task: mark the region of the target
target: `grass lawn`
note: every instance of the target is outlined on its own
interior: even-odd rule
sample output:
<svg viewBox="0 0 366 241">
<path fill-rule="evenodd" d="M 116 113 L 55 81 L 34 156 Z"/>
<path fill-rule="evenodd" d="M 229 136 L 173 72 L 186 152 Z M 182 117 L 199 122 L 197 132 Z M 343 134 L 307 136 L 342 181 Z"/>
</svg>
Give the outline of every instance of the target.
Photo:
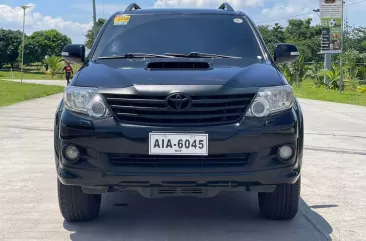
<svg viewBox="0 0 366 241">
<path fill-rule="evenodd" d="M 4 106 L 31 99 L 42 97 L 54 94 L 59 93 L 64 91 L 64 87 L 60 86 L 53 86 L 33 84 L 13 82 L 10 81 L 0 80 L 0 106 Z"/>
<path fill-rule="evenodd" d="M 58 74 L 53 77 L 51 77 L 51 75 L 45 73 L 45 69 L 43 65 L 40 63 L 35 63 L 31 65 L 26 65 L 24 68 L 23 79 L 48 80 L 65 80 L 65 75 L 60 69 Z M 10 65 L 6 65 L 1 69 L 0 70 L 0 79 L 12 79 L 12 74 L 10 70 Z M 12 71 L 14 75 L 14 79 L 20 79 L 21 77 L 21 73 L 19 67 Z M 74 74 L 78 73 L 77 72 L 81 67 L 81 65 L 77 64 L 72 64 Z"/>
<path fill-rule="evenodd" d="M 64 75 L 60 74 L 61 75 L 56 75 L 53 77 L 51 77 L 51 75 L 46 74 L 42 72 L 32 71 L 28 71 L 26 69 L 23 75 L 23 79 L 42 80 L 62 80 L 64 79 Z M 12 79 L 12 74 L 10 70 L 6 69 L 2 69 L 1 71 L 0 69 L 0 79 Z M 14 79 L 20 79 L 21 77 L 21 72 L 17 70 L 18 71 L 13 71 L 14 77 Z"/>
<path fill-rule="evenodd" d="M 366 106 L 366 93 L 362 93 L 346 90 L 341 94 L 337 91 L 328 89 L 324 89 L 323 87 L 318 88 L 314 87 L 314 83 L 310 80 L 304 80 L 299 88 L 294 87 L 295 96 L 300 98 L 304 98 L 318 100 L 342 103 Z"/>
</svg>

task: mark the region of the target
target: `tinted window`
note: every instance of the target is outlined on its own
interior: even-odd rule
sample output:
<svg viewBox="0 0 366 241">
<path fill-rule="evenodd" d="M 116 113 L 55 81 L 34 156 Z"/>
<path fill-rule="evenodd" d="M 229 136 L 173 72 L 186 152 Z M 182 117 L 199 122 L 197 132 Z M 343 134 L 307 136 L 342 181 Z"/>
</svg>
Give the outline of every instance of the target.
<svg viewBox="0 0 366 241">
<path fill-rule="evenodd" d="M 258 42 L 253 32 L 246 19 L 242 17 L 230 15 L 196 15 L 192 14 L 184 15 L 157 14 L 153 15 L 131 15 L 117 21 L 117 23 L 112 19 L 109 23 L 98 45 L 93 58 L 96 59 L 101 56 L 121 55 L 127 53 L 152 53 L 156 54 L 173 53 L 182 53 L 199 52 L 216 54 L 237 56 L 245 58 L 255 58 L 262 55 Z"/>
</svg>

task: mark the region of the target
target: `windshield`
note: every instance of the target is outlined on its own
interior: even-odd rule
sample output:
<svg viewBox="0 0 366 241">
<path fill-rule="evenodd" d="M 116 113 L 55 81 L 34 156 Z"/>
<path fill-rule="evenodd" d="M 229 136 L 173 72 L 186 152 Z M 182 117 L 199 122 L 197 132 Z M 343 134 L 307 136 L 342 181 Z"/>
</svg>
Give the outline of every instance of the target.
<svg viewBox="0 0 366 241">
<path fill-rule="evenodd" d="M 187 54 L 195 52 L 233 56 L 237 56 L 243 58 L 256 58 L 263 55 L 257 40 L 251 28 L 246 19 L 240 16 L 226 15 L 178 15 L 156 14 L 154 15 L 119 15 L 110 21 L 104 32 L 93 56 L 94 60 L 104 56 L 123 55 L 127 53 L 144 53 L 157 54 L 174 53 Z"/>
</svg>

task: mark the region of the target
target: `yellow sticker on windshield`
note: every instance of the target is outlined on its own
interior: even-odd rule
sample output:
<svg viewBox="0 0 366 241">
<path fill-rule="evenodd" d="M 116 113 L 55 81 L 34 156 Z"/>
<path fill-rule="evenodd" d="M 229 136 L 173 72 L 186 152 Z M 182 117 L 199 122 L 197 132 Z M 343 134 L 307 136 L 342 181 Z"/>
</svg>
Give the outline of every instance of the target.
<svg viewBox="0 0 366 241">
<path fill-rule="evenodd" d="M 126 15 L 117 15 L 116 17 L 115 15 L 114 21 L 114 25 L 127 25 L 127 24 L 130 20 L 130 16 Z"/>
</svg>

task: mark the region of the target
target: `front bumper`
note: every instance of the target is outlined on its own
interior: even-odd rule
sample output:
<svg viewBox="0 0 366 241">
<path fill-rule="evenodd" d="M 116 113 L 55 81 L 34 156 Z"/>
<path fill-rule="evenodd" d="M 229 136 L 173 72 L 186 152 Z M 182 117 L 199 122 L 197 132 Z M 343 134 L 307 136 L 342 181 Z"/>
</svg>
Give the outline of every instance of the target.
<svg viewBox="0 0 366 241">
<path fill-rule="evenodd" d="M 90 187 L 96 186 L 115 187 L 180 187 L 184 186 L 211 187 L 243 187 L 253 190 L 260 190 L 260 187 L 288 183 L 295 183 L 300 174 L 302 159 L 302 124 L 300 120 L 300 111 L 296 106 L 292 109 L 277 115 L 261 119 L 255 118 L 245 118 L 240 124 L 221 126 L 186 128 L 172 128 L 128 125 L 117 122 L 112 118 L 96 121 L 63 109 L 56 115 L 55 136 L 55 154 L 58 177 L 63 184 Z M 120 155 L 121 160 L 135 156 L 149 157 L 148 138 L 150 132 L 199 133 L 206 133 L 209 137 L 208 145 L 209 157 L 240 155 L 246 158 L 245 164 L 237 166 L 227 165 L 223 162 L 219 165 L 162 165 L 153 162 L 148 165 L 117 165 L 110 160 L 111 155 Z M 83 151 L 79 162 L 73 164 L 66 161 L 62 154 L 62 148 L 69 143 L 77 146 Z M 284 163 L 277 159 L 277 148 L 285 144 L 293 146 L 296 154 L 290 161 Z"/>
</svg>

